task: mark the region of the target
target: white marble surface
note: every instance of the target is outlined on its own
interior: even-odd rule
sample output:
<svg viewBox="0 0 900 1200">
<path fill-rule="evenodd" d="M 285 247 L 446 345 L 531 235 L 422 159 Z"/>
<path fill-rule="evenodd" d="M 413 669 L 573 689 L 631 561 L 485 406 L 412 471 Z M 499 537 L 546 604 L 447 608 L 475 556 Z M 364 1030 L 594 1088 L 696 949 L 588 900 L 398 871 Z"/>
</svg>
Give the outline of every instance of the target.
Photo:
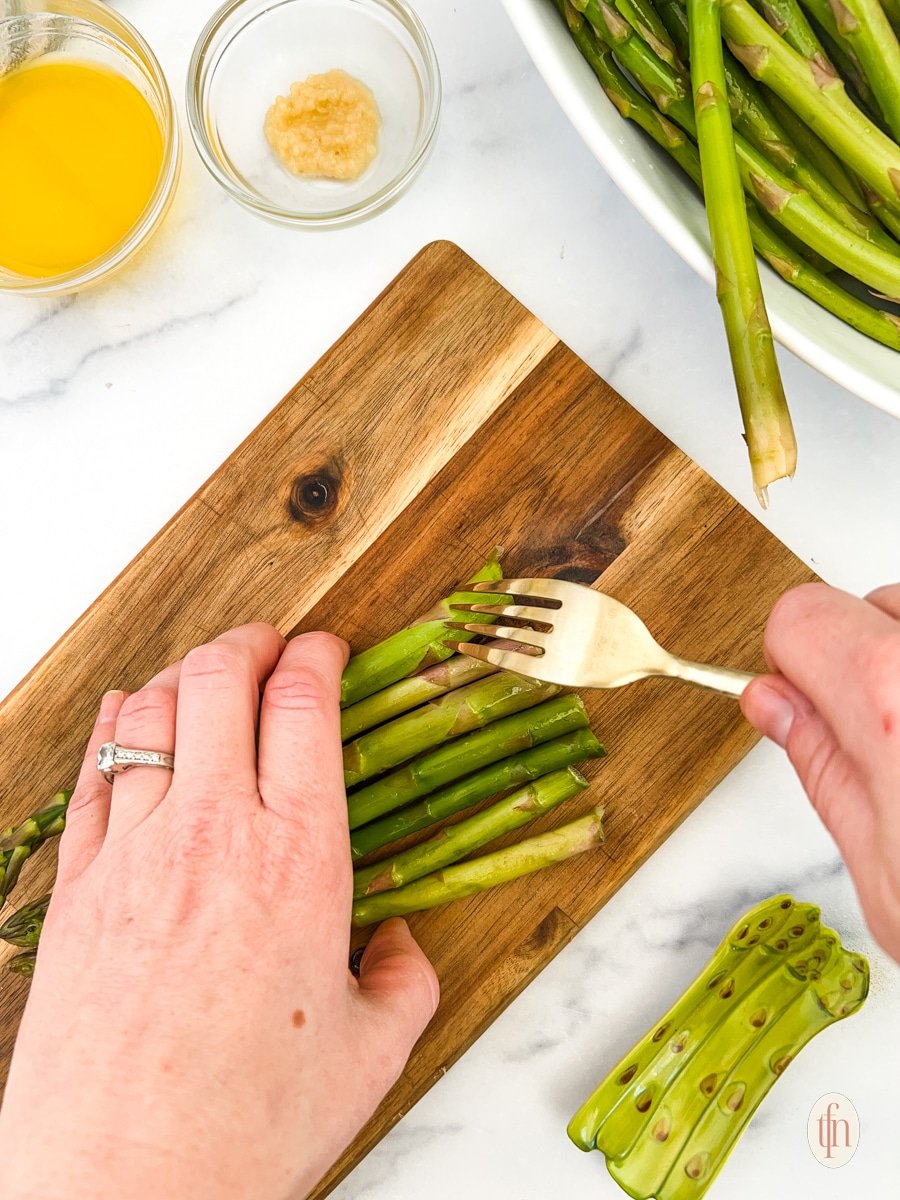
<svg viewBox="0 0 900 1200">
<path fill-rule="evenodd" d="M 715 299 L 623 200 L 569 128 L 524 55 L 499 6 L 480 0 L 418 0 L 444 69 L 445 113 L 436 154 L 411 193 L 374 223 L 325 236 L 296 233 L 262 223 L 229 202 L 203 172 L 189 144 L 174 214 L 150 252 L 109 286 L 55 304 L 0 298 L 0 510 L 2 553 L 0 693 L 12 686 L 424 242 L 443 236 L 461 244 L 744 504 L 753 505 Z M 845 936 L 872 957 L 873 993 L 860 1015 L 820 1037 L 779 1082 L 713 1190 L 719 1200 L 889 1193 L 897 1178 L 896 1091 L 900 973 L 872 944 L 861 922 L 851 885 L 779 751 L 760 746 L 339 1189 L 340 1200 L 533 1198 L 619 1195 L 596 1155 L 580 1155 L 564 1138 L 567 1118 L 594 1083 L 684 987 L 743 906 L 784 887 L 816 900 Z M 767 525 L 828 580 L 857 592 L 899 576 L 900 426 L 784 354 L 783 368 L 802 447 L 797 480 L 774 490 Z M 191 42 L 213 6 L 206 0 L 166 4 L 127 0 L 120 5 L 151 40 L 180 95 Z M 837 1172 L 818 1166 L 806 1145 L 806 1116 L 817 1097 L 833 1089 L 849 1095 L 860 1112 L 863 1139 L 852 1163 Z"/>
</svg>

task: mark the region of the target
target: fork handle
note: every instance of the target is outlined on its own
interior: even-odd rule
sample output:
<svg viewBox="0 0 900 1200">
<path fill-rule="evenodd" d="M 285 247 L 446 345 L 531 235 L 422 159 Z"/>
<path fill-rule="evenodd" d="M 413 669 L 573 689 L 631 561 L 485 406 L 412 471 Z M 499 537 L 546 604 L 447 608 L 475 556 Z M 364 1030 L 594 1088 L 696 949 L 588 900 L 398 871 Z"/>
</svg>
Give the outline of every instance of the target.
<svg viewBox="0 0 900 1200">
<path fill-rule="evenodd" d="M 751 673 L 723 667 L 693 662 L 671 656 L 671 670 L 665 673 L 697 686 L 739 698 L 750 682 L 758 676 Z"/>
</svg>

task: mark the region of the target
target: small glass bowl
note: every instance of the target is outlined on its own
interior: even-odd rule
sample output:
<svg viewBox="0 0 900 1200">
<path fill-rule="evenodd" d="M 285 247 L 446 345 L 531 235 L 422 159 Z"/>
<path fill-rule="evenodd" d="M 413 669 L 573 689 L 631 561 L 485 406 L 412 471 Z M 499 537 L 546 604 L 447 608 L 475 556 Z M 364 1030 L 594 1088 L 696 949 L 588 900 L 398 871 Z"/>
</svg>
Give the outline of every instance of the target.
<svg viewBox="0 0 900 1200">
<path fill-rule="evenodd" d="M 194 49 L 188 74 L 187 109 L 192 136 L 205 166 L 229 195 L 256 214 L 279 223 L 306 228 L 332 228 L 356 223 L 389 206 L 404 192 L 424 164 L 433 145 L 439 121 L 441 90 L 439 69 L 433 46 L 420 20 L 403 0 L 230 0 L 209 20 Z M 348 182 L 297 176 L 279 162 L 263 134 L 266 113 L 278 95 L 288 95 L 291 83 L 338 67 L 359 79 L 373 91 L 382 117 L 379 152 L 361 178 Z"/>
<path fill-rule="evenodd" d="M 118 73 L 138 88 L 150 106 L 160 126 L 164 149 L 158 180 L 144 210 L 129 232 L 100 256 L 75 269 L 50 276 L 37 277 L 21 275 L 0 267 L 0 291 L 35 296 L 50 296 L 79 291 L 112 275 L 146 244 L 167 214 L 176 188 L 180 166 L 180 137 L 170 91 L 160 66 L 151 48 L 130 22 L 104 4 L 91 0 L 17 0 L 10 14 L 0 18 L 0 74 L 45 60 L 71 59 L 98 63 Z"/>
</svg>

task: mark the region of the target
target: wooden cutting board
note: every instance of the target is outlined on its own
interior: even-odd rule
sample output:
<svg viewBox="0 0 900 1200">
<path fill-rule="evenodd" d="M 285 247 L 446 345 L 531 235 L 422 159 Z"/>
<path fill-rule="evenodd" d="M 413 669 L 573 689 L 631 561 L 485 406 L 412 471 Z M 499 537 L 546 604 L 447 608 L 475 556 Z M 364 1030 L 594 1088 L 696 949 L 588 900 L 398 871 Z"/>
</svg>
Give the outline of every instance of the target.
<svg viewBox="0 0 900 1200">
<path fill-rule="evenodd" d="M 285 632 L 327 626 L 361 649 L 422 613 L 501 544 L 508 573 L 595 582 L 639 611 L 661 642 L 681 656 L 761 669 L 761 635 L 770 606 L 785 588 L 813 577 L 809 570 L 456 246 L 440 241 L 426 247 L 41 661 L 0 707 L 2 826 L 19 820 L 74 778 L 100 695 L 109 687 L 136 688 L 158 668 L 232 625 L 262 618 Z M 490 893 L 412 918 L 411 925 L 439 972 L 443 993 L 439 1013 L 379 1111 L 314 1193 L 322 1197 L 393 1125 L 743 756 L 756 739 L 733 701 L 662 680 L 585 696 L 595 728 L 611 754 L 588 771 L 595 779 L 589 793 L 541 819 L 537 832 L 602 800 L 606 804 L 608 840 L 600 851 Z M 4 1079 L 27 984 L 4 974 L 0 978 L 0 1054 Z M 15 894 L 16 906 L 49 890 L 56 852 L 45 848 L 27 865 Z"/>
</svg>

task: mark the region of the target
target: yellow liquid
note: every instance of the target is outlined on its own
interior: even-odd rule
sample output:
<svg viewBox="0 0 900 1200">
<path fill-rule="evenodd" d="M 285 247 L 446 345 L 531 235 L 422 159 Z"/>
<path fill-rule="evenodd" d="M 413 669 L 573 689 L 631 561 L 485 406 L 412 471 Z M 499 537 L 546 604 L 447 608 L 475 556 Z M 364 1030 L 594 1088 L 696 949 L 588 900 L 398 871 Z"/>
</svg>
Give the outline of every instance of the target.
<svg viewBox="0 0 900 1200">
<path fill-rule="evenodd" d="M 131 229 L 147 204 L 158 178 L 164 151 L 160 127 L 146 99 L 132 83 L 109 69 L 85 62 L 55 60 L 25 66 L 0 79 L 0 267 L 31 277 L 46 277 L 84 266 L 114 245 Z"/>
</svg>

